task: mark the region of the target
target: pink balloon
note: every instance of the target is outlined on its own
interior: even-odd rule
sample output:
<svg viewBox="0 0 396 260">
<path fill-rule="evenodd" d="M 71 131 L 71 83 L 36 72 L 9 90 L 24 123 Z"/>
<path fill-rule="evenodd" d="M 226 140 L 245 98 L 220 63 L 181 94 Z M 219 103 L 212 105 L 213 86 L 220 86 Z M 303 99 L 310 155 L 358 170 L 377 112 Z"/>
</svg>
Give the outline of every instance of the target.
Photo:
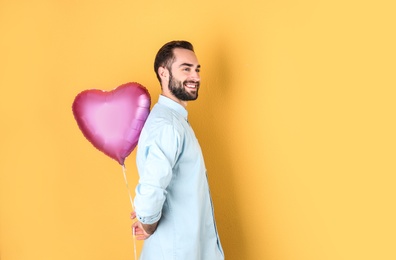
<svg viewBox="0 0 396 260">
<path fill-rule="evenodd" d="M 131 153 L 136 146 L 139 138 L 140 133 L 150 111 L 151 98 L 147 89 L 138 83 L 126 83 L 109 92 L 100 90 L 86 90 L 78 94 L 75 99 L 72 106 L 73 113 L 79 127 L 84 135 L 96 148 L 117 161 L 122 165 L 124 165 L 125 158 Z"/>
</svg>

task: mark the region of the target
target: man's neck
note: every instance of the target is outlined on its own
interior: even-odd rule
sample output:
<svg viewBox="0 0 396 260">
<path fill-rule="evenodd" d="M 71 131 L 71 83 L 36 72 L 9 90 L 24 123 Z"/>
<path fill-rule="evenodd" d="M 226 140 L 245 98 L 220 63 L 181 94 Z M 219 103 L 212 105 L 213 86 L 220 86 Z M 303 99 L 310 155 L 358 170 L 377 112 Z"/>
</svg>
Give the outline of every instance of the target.
<svg viewBox="0 0 396 260">
<path fill-rule="evenodd" d="M 161 95 L 162 95 L 178 103 L 184 107 L 186 109 L 187 107 L 187 103 L 189 102 L 181 100 L 177 98 L 173 95 L 170 93 L 163 91 L 162 91 Z"/>
</svg>

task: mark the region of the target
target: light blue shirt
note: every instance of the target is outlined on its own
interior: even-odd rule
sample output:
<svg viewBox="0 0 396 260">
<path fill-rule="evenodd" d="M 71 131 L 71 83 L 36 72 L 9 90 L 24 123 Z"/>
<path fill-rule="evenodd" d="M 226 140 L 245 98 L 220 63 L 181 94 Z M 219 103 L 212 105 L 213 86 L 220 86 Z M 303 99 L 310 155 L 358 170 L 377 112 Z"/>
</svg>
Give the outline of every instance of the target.
<svg viewBox="0 0 396 260">
<path fill-rule="evenodd" d="M 151 224 L 159 221 L 157 229 L 144 243 L 140 259 L 145 260 L 224 260 L 224 255 L 217 232 L 202 151 L 193 131 L 187 120 L 188 112 L 183 106 L 164 96 L 160 96 L 158 102 L 153 108 L 144 126 L 139 139 L 136 161 L 140 178 L 137 186 L 134 202 L 138 220 L 145 224 Z"/>
</svg>

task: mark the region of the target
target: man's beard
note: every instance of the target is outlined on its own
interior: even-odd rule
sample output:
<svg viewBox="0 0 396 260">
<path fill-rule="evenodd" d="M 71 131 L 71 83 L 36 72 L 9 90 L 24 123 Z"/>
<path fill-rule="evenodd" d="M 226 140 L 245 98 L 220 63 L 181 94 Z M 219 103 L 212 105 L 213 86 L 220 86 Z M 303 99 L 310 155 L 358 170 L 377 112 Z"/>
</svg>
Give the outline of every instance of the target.
<svg viewBox="0 0 396 260">
<path fill-rule="evenodd" d="M 169 83 L 168 85 L 169 89 L 174 96 L 180 100 L 185 101 L 189 101 L 196 100 L 198 97 L 199 82 L 190 81 L 186 81 L 182 82 L 181 81 L 177 81 L 174 79 L 172 74 L 170 74 Z M 194 92 L 190 93 L 189 92 L 185 90 L 185 86 L 184 85 L 188 83 L 193 83 L 197 85 L 197 87 Z"/>
</svg>

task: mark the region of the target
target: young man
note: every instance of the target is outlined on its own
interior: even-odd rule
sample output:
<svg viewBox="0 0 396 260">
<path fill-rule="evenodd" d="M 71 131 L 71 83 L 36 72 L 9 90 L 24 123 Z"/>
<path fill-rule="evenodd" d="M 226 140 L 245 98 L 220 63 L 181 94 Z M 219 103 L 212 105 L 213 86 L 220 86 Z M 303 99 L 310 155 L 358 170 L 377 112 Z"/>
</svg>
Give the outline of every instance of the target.
<svg viewBox="0 0 396 260">
<path fill-rule="evenodd" d="M 137 165 L 140 178 L 136 190 L 136 196 L 134 200 L 136 212 L 132 212 L 132 218 L 138 219 L 133 225 L 137 239 L 145 240 L 140 260 L 223 260 L 224 256 L 215 224 L 213 209 L 207 179 L 205 165 L 200 146 L 190 125 L 187 120 L 187 102 L 197 99 L 200 85 L 199 64 L 191 43 L 184 41 L 173 41 L 164 45 L 156 55 L 154 67 L 162 92 L 157 103 L 153 108 L 140 135 L 137 153 Z"/>
</svg>

